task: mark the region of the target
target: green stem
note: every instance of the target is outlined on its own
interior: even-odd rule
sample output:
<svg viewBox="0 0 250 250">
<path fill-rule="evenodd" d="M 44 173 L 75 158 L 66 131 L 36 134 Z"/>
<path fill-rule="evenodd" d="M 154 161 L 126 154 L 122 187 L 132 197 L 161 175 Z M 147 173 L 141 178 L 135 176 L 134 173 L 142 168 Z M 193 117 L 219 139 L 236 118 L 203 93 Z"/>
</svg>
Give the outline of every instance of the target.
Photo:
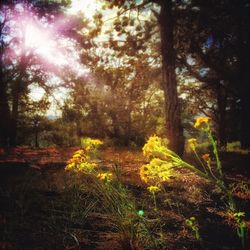
<svg viewBox="0 0 250 250">
<path fill-rule="evenodd" d="M 198 169 L 194 166 L 182 160 L 180 163 L 180 165 L 181 165 L 186 168 L 191 170 L 196 173 L 200 176 L 205 178 L 208 179 L 208 176 L 202 171 Z"/>
<path fill-rule="evenodd" d="M 196 157 L 202 166 L 207 176 L 208 173 L 205 166 L 200 158 L 197 153 L 195 149 L 195 147 L 192 148 L 192 149 Z"/>
<path fill-rule="evenodd" d="M 213 178 L 217 181 L 219 181 L 219 179 L 213 174 L 210 162 L 206 163 L 208 164 L 208 168 L 210 173 L 212 177 Z"/>
<path fill-rule="evenodd" d="M 208 137 L 212 144 L 213 150 L 214 156 L 215 154 L 216 161 L 217 171 L 218 169 L 221 179 L 223 176 L 221 165 L 221 161 L 220 161 L 218 152 L 217 147 L 217 142 L 214 140 L 210 126 L 208 125 L 207 129 Z"/>
</svg>

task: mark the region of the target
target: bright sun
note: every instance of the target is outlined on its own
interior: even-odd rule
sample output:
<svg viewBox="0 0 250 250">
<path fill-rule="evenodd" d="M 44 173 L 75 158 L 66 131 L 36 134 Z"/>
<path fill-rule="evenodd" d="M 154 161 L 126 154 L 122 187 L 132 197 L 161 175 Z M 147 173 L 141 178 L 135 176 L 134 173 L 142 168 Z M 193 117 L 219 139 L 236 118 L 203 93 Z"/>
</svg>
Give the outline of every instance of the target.
<svg viewBox="0 0 250 250">
<path fill-rule="evenodd" d="M 80 63 L 79 56 L 73 40 L 63 37 L 56 37 L 53 29 L 46 28 L 30 20 L 29 23 L 25 23 L 24 34 L 24 46 L 32 50 L 36 54 L 43 58 L 45 63 L 51 64 L 55 65 L 59 67 L 66 67 L 78 75 L 84 75 L 87 71 L 86 67 Z"/>
<path fill-rule="evenodd" d="M 68 65 L 70 64 L 69 59 L 65 54 L 65 50 L 63 51 L 58 48 L 58 40 L 53 39 L 53 32 L 49 32 L 49 30 L 39 26 L 36 23 L 30 22 L 25 25 L 25 46 L 31 48 L 38 54 L 47 60 L 51 62 L 56 65 L 61 66 Z M 96 12 L 102 7 L 101 3 L 97 0 L 71 0 L 71 4 L 69 8 L 68 8 L 66 12 L 71 15 L 74 15 L 78 13 L 83 13 L 87 18 L 91 19 Z M 71 46 L 67 43 L 67 47 Z M 71 60 L 72 58 L 72 52 L 71 54 Z"/>
<path fill-rule="evenodd" d="M 33 54 L 38 60 L 42 62 L 42 65 L 48 68 L 55 69 L 59 71 L 63 69 L 69 70 L 79 76 L 85 75 L 89 70 L 82 63 L 80 59 L 80 55 L 77 43 L 73 38 L 64 36 L 60 33 L 64 28 L 64 17 L 57 18 L 52 24 L 43 19 L 39 19 L 34 13 L 25 13 L 22 5 L 20 5 L 19 14 L 12 24 L 13 28 L 13 35 L 16 35 L 20 39 L 20 43 L 17 43 L 14 49 L 17 56 L 23 53 Z M 81 12 L 91 19 L 97 9 L 100 9 L 101 5 L 99 0 L 72 0 L 71 5 L 67 12 L 73 15 Z"/>
<path fill-rule="evenodd" d="M 34 49 L 35 52 L 43 57 L 47 60 L 51 62 L 56 65 L 65 65 L 67 62 L 66 58 L 64 58 L 60 52 L 56 47 L 57 47 L 57 43 L 51 37 L 49 33 L 44 30 L 42 30 L 34 24 L 28 24 L 25 28 L 25 46 Z"/>
<path fill-rule="evenodd" d="M 101 8 L 101 3 L 97 0 L 72 0 L 71 2 L 71 6 L 68 8 L 67 13 L 72 14 L 77 14 L 78 12 L 82 12 L 87 18 L 91 18 L 95 13 L 95 12 Z"/>
</svg>

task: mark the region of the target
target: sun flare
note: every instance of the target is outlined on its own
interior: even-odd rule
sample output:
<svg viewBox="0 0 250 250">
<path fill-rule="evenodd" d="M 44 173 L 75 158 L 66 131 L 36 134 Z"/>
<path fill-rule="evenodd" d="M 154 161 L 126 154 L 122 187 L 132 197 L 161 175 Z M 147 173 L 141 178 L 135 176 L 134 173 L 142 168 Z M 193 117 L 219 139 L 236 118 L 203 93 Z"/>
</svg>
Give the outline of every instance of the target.
<svg viewBox="0 0 250 250">
<path fill-rule="evenodd" d="M 28 24 L 25 28 L 25 46 L 29 48 L 32 48 L 35 52 L 54 64 L 59 65 L 64 65 L 68 62 L 67 61 L 62 54 L 56 47 L 56 41 L 53 40 L 48 32 L 40 28 L 35 26 L 35 24 Z"/>
<path fill-rule="evenodd" d="M 85 66 L 81 64 L 75 45 L 74 41 L 70 39 L 63 37 L 57 37 L 53 29 L 46 28 L 34 22 L 29 21 L 29 23 L 25 23 L 24 27 L 24 48 L 31 50 L 35 54 L 40 56 L 44 61 L 44 63 L 49 65 L 52 64 L 59 67 L 67 67 L 73 72 L 80 76 L 86 74 L 87 70 Z"/>
</svg>

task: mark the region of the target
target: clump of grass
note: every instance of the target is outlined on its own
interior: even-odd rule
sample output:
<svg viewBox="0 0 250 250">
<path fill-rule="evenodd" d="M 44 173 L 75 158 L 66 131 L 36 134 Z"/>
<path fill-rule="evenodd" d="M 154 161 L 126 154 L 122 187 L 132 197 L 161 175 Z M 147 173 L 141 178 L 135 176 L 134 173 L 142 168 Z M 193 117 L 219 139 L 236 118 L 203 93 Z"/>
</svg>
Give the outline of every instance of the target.
<svg viewBox="0 0 250 250">
<path fill-rule="evenodd" d="M 197 241 L 201 241 L 201 239 L 202 241 L 201 236 L 199 232 L 199 228 L 198 223 L 195 217 L 190 217 L 188 220 L 187 218 L 185 222 L 187 226 L 190 227 L 190 228 L 194 234 L 195 237 Z"/>
<path fill-rule="evenodd" d="M 98 140 L 89 139 L 82 140 L 82 148 L 74 153 L 72 157 L 68 162 L 66 170 L 73 173 L 78 181 L 77 187 L 92 200 L 96 201 L 91 208 L 92 209 L 98 211 L 102 214 L 106 214 L 110 217 L 114 230 L 120 233 L 121 237 L 121 244 L 124 249 L 159 249 L 157 245 L 159 243 L 150 232 L 147 219 L 145 217 L 138 213 L 134 199 L 120 180 L 121 169 L 118 163 L 114 165 L 113 172 L 103 172 L 98 170 L 98 164 L 94 162 L 94 158 L 98 153 L 97 148 L 102 143 Z M 76 204 L 84 202 L 79 199 L 76 203 Z M 150 189 L 151 194 L 156 192 Z M 155 208 L 156 206 L 156 200 L 155 202 Z"/>
</svg>

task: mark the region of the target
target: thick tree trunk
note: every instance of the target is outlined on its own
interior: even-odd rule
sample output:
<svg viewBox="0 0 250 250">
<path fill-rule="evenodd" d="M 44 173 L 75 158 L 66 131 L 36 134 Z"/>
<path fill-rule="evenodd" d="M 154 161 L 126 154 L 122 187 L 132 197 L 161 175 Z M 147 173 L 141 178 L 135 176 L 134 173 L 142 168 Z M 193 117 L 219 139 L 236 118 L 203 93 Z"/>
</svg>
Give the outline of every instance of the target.
<svg viewBox="0 0 250 250">
<path fill-rule="evenodd" d="M 3 64 L 2 58 L 3 54 L 3 47 L 1 43 L 0 54 L 0 146 L 8 146 L 8 142 L 9 130 L 8 125 L 9 127 L 10 116 L 10 112 L 8 103 L 7 90 L 7 85 L 5 79 L 4 81 Z"/>
<path fill-rule="evenodd" d="M 6 95 L 7 87 L 5 83 L 4 82 L 0 75 L 0 146 L 8 146 L 9 130 L 10 114 L 9 105 L 8 107 L 7 93 Z"/>
<path fill-rule="evenodd" d="M 17 129 L 18 119 L 19 111 L 18 113 L 19 103 L 20 92 L 19 85 L 20 83 L 17 81 L 15 84 L 12 94 L 12 99 L 13 97 L 12 104 L 12 109 L 10 129 L 11 129 L 10 140 L 10 146 L 15 147 L 17 144 Z"/>
<path fill-rule="evenodd" d="M 184 149 L 184 143 L 183 128 L 181 122 L 181 114 L 177 90 L 177 85 L 175 69 L 175 61 L 176 57 L 174 47 L 174 25 L 172 13 L 172 0 L 162 0 L 158 3 L 160 3 L 161 9 L 159 19 L 160 28 L 161 32 L 161 41 L 162 63 L 162 74 L 163 76 L 162 85 L 165 97 L 166 118 L 166 122 L 167 136 L 170 142 L 169 147 L 178 154 L 182 156 Z"/>
</svg>

